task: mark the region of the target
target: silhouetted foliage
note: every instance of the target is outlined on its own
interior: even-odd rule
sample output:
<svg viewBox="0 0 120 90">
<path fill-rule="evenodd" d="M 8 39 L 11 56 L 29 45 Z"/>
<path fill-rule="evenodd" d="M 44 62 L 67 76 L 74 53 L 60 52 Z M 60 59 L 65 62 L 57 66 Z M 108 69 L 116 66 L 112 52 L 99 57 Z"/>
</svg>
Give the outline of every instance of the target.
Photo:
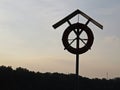
<svg viewBox="0 0 120 90">
<path fill-rule="evenodd" d="M 15 70 L 14 70 L 10 67 L 0 66 L 0 90 L 75 90 L 75 75 L 73 74 L 65 75 L 67 74 L 55 73 L 48 73 L 50 72 L 44 73 L 36 72 L 32 72 L 24 68 L 22 68 L 20 67 Z M 120 78 L 110 79 L 111 80 L 101 79 L 94 78 L 96 79 L 91 79 L 84 77 L 79 77 L 79 84 L 80 90 L 120 90 Z"/>
</svg>

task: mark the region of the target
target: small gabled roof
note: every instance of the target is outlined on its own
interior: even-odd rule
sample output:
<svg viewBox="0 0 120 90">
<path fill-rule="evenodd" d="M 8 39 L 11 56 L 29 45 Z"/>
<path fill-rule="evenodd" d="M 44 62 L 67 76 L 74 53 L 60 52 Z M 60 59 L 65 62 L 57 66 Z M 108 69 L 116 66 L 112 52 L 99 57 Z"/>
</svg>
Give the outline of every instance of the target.
<svg viewBox="0 0 120 90">
<path fill-rule="evenodd" d="M 72 13 L 64 18 L 65 19 L 60 20 L 60 21 L 53 25 L 54 29 L 55 29 L 63 24 L 67 21 L 68 21 L 72 18 L 78 14 L 80 14 L 91 22 L 97 26 L 101 29 L 103 29 L 103 26 L 99 23 L 93 19 L 83 12 L 78 9 Z"/>
</svg>

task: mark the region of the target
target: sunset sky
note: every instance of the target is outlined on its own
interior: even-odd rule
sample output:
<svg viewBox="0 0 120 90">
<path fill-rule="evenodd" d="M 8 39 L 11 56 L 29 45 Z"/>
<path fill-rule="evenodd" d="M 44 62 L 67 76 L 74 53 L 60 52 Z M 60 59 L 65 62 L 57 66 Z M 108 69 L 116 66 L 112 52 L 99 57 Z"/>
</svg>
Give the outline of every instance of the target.
<svg viewBox="0 0 120 90">
<path fill-rule="evenodd" d="M 104 26 L 103 30 L 100 29 L 93 24 L 90 23 L 89 26 L 92 30 L 94 34 L 95 39 L 92 48 L 87 52 L 81 55 L 80 56 L 80 75 L 91 78 L 106 78 L 108 73 L 108 78 L 120 77 L 120 21 L 120 0 L 0 0 L 0 65 L 11 66 L 15 69 L 17 67 L 23 67 L 33 71 L 48 72 L 71 73 L 75 73 L 75 55 L 72 54 L 65 50 L 61 40 L 63 32 L 67 27 L 67 23 L 56 29 L 53 29 L 52 25 L 54 24 L 77 9 L 79 9 L 91 17 Z"/>
</svg>

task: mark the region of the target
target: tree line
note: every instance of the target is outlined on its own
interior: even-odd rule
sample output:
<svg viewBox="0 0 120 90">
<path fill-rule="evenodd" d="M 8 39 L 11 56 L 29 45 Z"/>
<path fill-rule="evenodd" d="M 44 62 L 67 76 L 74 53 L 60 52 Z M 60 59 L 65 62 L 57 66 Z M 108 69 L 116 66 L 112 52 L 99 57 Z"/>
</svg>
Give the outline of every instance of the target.
<svg viewBox="0 0 120 90">
<path fill-rule="evenodd" d="M 75 80 L 76 76 L 73 74 L 69 74 L 55 73 L 45 72 L 47 73 L 42 73 L 38 72 L 30 71 L 24 68 L 19 67 L 14 70 L 9 65 L 8 67 L 4 66 L 0 66 L 0 90 L 75 90 Z M 101 79 L 95 78 L 96 79 L 91 79 L 84 77 L 79 76 L 79 86 L 80 90 L 120 90 L 120 78 L 108 79 L 110 80 L 105 79 Z"/>
</svg>

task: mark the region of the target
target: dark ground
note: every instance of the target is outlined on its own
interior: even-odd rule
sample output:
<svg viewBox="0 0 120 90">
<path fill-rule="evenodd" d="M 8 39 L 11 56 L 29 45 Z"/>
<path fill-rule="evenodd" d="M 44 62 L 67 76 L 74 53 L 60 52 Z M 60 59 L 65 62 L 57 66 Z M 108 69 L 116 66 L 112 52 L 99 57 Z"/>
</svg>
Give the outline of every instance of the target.
<svg viewBox="0 0 120 90">
<path fill-rule="evenodd" d="M 67 74 L 53 73 L 47 73 L 33 72 L 23 68 L 20 68 L 20 67 L 15 70 L 14 70 L 10 67 L 0 66 L 0 90 L 75 90 L 75 75 L 73 74 L 65 75 Z M 120 90 L 120 78 L 116 78 L 108 80 L 104 79 L 91 79 L 84 77 L 79 77 L 79 86 L 80 90 Z"/>
</svg>

